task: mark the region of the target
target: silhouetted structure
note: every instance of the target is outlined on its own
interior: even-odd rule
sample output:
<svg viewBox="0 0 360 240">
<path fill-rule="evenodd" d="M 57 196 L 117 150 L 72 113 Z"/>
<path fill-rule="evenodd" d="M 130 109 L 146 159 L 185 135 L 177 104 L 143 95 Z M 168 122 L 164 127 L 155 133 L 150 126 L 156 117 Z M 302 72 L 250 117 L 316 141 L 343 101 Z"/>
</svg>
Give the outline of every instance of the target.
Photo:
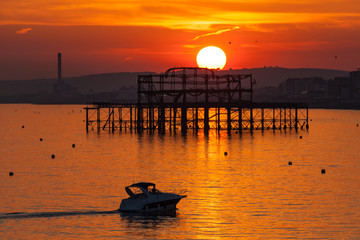
<svg viewBox="0 0 360 240">
<path fill-rule="evenodd" d="M 282 94 L 286 95 L 292 98 L 300 98 L 309 97 L 318 98 L 322 98 L 326 97 L 327 93 L 327 81 L 322 78 L 317 77 L 313 77 L 311 78 L 289 78 L 284 82 L 280 84 L 279 84 Z"/>
<path fill-rule="evenodd" d="M 324 79 L 319 77 L 303 78 L 289 78 L 285 81 L 279 84 L 279 89 L 282 95 L 285 96 L 289 99 L 316 100 L 339 101 L 344 100 L 350 102 L 357 103 L 360 98 L 360 69 L 356 69 L 358 70 L 350 72 L 348 77 L 335 77 L 332 79 Z"/>
<path fill-rule="evenodd" d="M 86 129 L 107 130 L 111 131 L 127 129 L 142 132 L 146 130 L 152 133 L 156 130 L 161 133 L 180 131 L 185 134 L 189 129 L 196 131 L 203 129 L 206 133 L 211 129 L 236 131 L 262 129 L 299 129 L 308 128 L 308 106 L 304 104 L 288 103 L 253 103 L 253 80 L 251 74 L 243 75 L 221 75 L 222 72 L 203 68 L 186 68 L 171 68 L 163 74 L 155 75 L 138 75 L 138 98 L 137 103 L 96 103 L 90 107 L 86 107 Z"/>
<path fill-rule="evenodd" d="M 62 67 L 61 69 L 62 65 L 62 60 L 61 58 L 62 54 L 60 53 L 58 53 L 57 57 L 58 55 L 58 82 L 61 82 L 62 80 Z"/>
<path fill-rule="evenodd" d="M 58 75 L 57 82 L 53 84 L 53 89 L 52 96 L 59 99 L 64 101 L 65 100 L 70 99 L 79 94 L 78 89 L 72 86 L 68 83 L 65 83 L 62 78 L 62 54 L 60 53 L 57 54 L 58 58 Z"/>
</svg>

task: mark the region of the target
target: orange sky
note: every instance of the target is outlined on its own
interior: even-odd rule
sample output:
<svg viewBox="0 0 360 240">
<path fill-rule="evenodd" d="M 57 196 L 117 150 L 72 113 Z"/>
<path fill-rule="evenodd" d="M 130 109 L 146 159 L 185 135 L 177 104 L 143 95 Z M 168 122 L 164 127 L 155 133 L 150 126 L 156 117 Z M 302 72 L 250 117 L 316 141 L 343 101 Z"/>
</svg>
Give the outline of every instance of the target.
<svg viewBox="0 0 360 240">
<path fill-rule="evenodd" d="M 2 0 L 0 4 L 0 80 L 13 79 L 53 78 L 57 77 L 56 52 L 63 52 L 63 77 L 106 72 L 135 71 L 151 71 L 160 72 L 175 66 L 196 66 L 196 54 L 202 48 L 209 45 L 214 45 L 223 49 L 227 55 L 228 59 L 225 69 L 231 68 L 236 69 L 269 66 L 276 66 L 292 68 L 309 67 L 354 70 L 360 66 L 360 5 L 357 0 L 314 0 L 303 0 L 285 1 L 281 0 L 225 1 L 123 1 L 107 0 L 103 1 L 65 0 Z"/>
</svg>

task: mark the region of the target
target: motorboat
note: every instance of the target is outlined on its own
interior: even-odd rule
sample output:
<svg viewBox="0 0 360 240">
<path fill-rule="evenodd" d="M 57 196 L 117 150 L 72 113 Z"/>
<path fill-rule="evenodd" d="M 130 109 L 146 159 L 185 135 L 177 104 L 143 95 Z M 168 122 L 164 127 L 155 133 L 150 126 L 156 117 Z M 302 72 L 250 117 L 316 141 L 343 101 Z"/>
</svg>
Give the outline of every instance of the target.
<svg viewBox="0 0 360 240">
<path fill-rule="evenodd" d="M 135 183 L 129 186 L 125 187 L 125 190 L 129 196 L 128 198 L 122 200 L 120 206 L 118 210 L 121 212 L 151 212 L 172 211 L 176 211 L 176 206 L 180 200 L 187 196 L 173 193 L 165 193 L 160 191 L 156 188 L 154 183 L 144 182 L 138 182 L 140 183 Z"/>
</svg>

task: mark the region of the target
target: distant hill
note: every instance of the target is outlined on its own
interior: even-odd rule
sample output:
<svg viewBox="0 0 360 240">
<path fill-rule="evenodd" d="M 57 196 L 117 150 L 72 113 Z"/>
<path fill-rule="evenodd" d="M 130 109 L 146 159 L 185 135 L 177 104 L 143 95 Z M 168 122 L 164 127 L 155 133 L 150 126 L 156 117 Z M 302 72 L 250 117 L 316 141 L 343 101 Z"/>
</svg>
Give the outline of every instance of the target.
<svg viewBox="0 0 360 240">
<path fill-rule="evenodd" d="M 225 74 L 252 74 L 254 79 L 256 80 L 256 88 L 273 86 L 274 87 L 278 86 L 279 83 L 284 81 L 288 78 L 303 77 L 321 77 L 325 79 L 331 79 L 335 77 L 347 77 L 350 72 L 337 70 L 319 69 L 304 68 L 292 69 L 273 67 L 268 67 L 264 68 L 242 69 L 222 71 Z M 156 74 L 149 72 L 121 72 L 119 73 L 108 73 L 75 77 L 63 78 L 64 82 L 77 89 L 80 93 L 85 94 L 91 92 L 96 94 L 104 92 L 112 92 L 129 89 L 137 89 L 137 79 L 139 74 Z M 34 80 L 22 80 L 0 81 L 0 96 L 4 97 L 9 96 L 14 96 L 28 94 L 46 93 L 51 94 L 53 89 L 53 84 L 56 84 L 56 79 L 38 79 Z"/>
<path fill-rule="evenodd" d="M 92 75 L 83 76 L 77 77 L 65 78 L 63 81 L 70 84 L 81 92 L 88 93 L 90 89 L 96 93 L 103 92 L 107 92 L 116 91 L 123 88 L 137 88 L 137 83 L 138 75 L 157 74 L 153 72 L 121 72 L 119 73 L 108 73 Z"/>
<path fill-rule="evenodd" d="M 320 77 L 326 79 L 332 79 L 335 77 L 349 77 L 349 71 L 334 70 L 328 69 L 302 68 L 296 68 L 292 69 L 276 67 L 266 67 L 264 68 L 242 69 L 235 70 L 231 70 L 223 71 L 227 74 L 252 74 L 252 78 L 256 80 L 256 88 L 265 87 L 276 87 L 282 82 L 289 78 L 297 78 Z"/>
<path fill-rule="evenodd" d="M 116 91 L 123 88 L 137 88 L 137 79 L 139 74 L 152 74 L 149 72 L 121 72 L 119 73 L 108 73 L 75 77 L 69 77 L 62 79 L 65 83 L 69 84 L 75 88 L 80 92 L 85 94 L 91 92 L 97 93 L 102 92 L 109 92 Z M 0 96 L 10 96 L 27 94 L 48 93 L 52 93 L 53 89 L 53 85 L 57 82 L 57 79 L 37 79 L 33 80 L 10 80 L 0 81 Z"/>
</svg>

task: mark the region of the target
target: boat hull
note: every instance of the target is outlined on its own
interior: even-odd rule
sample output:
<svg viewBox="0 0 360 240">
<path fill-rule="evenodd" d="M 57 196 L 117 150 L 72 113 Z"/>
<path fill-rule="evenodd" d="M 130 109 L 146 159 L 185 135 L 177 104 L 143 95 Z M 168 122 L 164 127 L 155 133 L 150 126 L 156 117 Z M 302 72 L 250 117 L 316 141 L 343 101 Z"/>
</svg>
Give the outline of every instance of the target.
<svg viewBox="0 0 360 240">
<path fill-rule="evenodd" d="M 176 210 L 176 206 L 183 197 L 175 194 L 168 194 L 165 193 L 157 195 L 150 197 L 144 198 L 130 199 L 132 198 L 123 199 L 118 210 L 121 212 L 152 212 L 169 211 Z"/>
</svg>

